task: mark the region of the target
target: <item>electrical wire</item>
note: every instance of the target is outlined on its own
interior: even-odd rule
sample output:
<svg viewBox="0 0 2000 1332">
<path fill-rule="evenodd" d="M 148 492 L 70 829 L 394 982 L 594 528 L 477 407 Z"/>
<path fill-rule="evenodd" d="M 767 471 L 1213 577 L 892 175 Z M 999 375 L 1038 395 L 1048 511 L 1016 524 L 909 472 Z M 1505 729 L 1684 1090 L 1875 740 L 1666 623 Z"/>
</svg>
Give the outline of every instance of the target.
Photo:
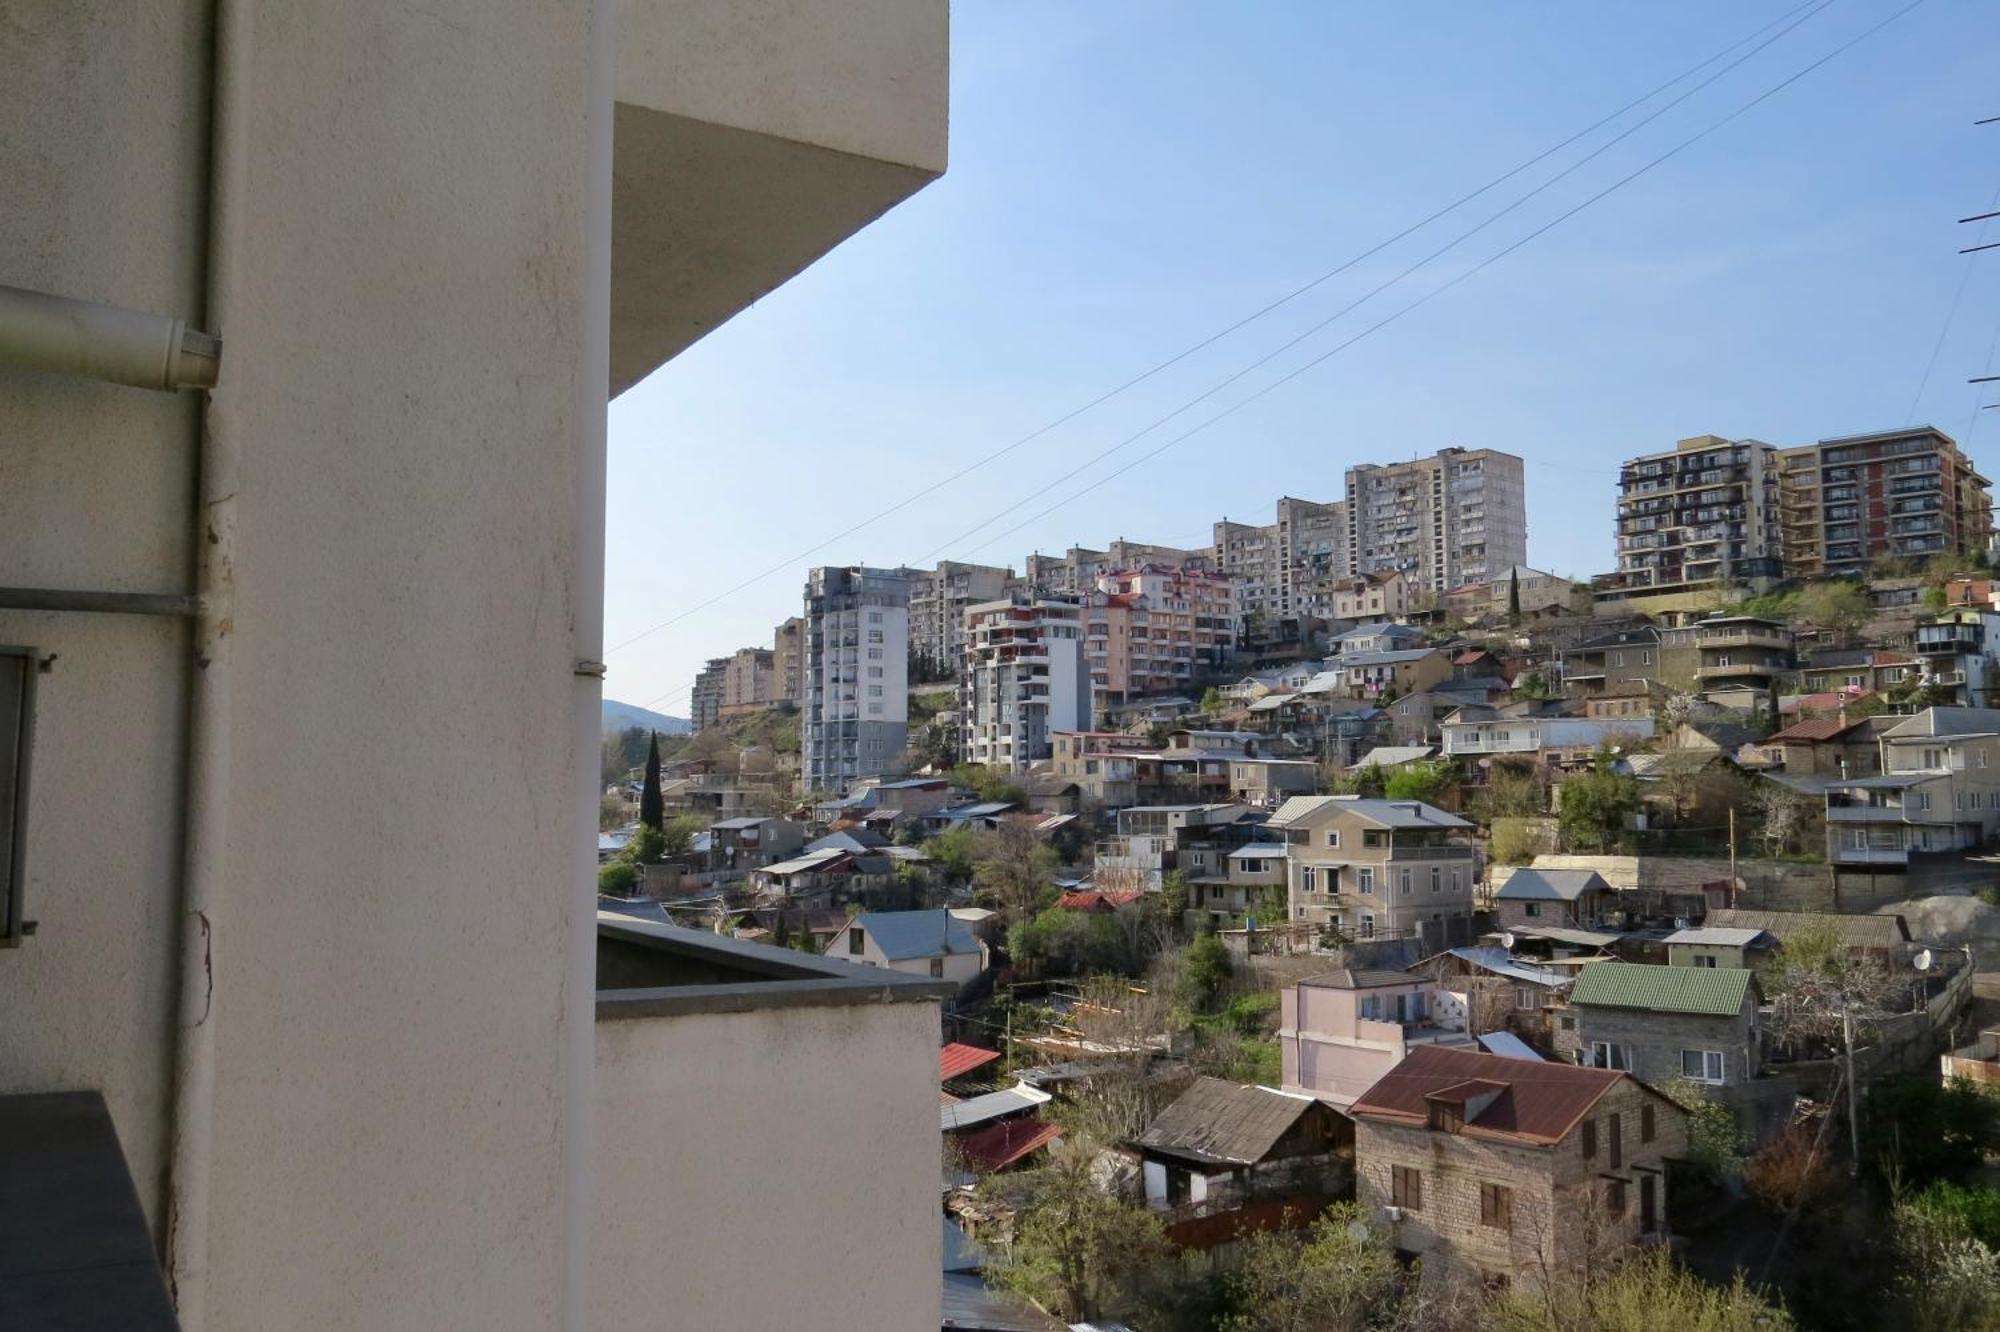
<svg viewBox="0 0 2000 1332">
<path fill-rule="evenodd" d="M 1833 0 L 1807 1 L 1559 142 L 1302 285 L 1018 439 L 984 456 L 842 531 L 605 650 L 607 657 L 632 645 L 806 559 L 1063 426 L 1286 305 L 1568 147 L 1808 9 L 1816 13 Z"/>
</svg>

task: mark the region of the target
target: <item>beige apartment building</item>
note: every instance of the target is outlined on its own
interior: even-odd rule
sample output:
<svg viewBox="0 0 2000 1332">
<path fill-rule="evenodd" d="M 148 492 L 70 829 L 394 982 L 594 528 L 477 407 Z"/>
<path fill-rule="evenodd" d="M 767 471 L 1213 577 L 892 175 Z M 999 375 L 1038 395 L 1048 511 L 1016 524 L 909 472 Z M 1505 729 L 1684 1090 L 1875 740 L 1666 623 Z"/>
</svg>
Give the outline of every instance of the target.
<svg viewBox="0 0 2000 1332">
<path fill-rule="evenodd" d="M 1931 426 L 1834 438 L 1778 452 L 1778 500 L 1785 571 L 1795 577 L 1861 576 L 1876 558 L 1895 558 L 1919 562 L 1945 552 L 1969 554 L 1985 549 L 1992 533 L 1990 485 L 1951 437 Z"/>
<path fill-rule="evenodd" d="M 1190 690 L 1196 677 L 1222 664 L 1234 644 L 1231 583 L 1227 576 L 1190 569 L 1150 565 L 1100 576 L 1095 592 L 1083 598 L 1084 647 L 1094 697 L 1093 714 L 1103 716 L 1106 706 L 1149 695 Z"/>
<path fill-rule="evenodd" d="M 1620 589 L 1628 592 L 1673 590 L 1778 574 L 1780 554 L 1776 450 L 1766 443 L 1705 435 L 1680 440 L 1673 450 L 1632 458 L 1622 465 L 1616 522 L 1617 571 Z"/>
<path fill-rule="evenodd" d="M 1235 580 L 1238 621 L 1261 638 L 1282 637 L 1282 626 L 1308 619 L 1326 620 L 1334 616 L 1332 601 L 1338 582 L 1349 574 L 1346 502 L 1319 502 L 1284 496 L 1277 501 L 1275 522 L 1263 526 L 1221 521 L 1214 525 L 1214 568 Z"/>
<path fill-rule="evenodd" d="M 1294 920 L 1336 926 L 1350 938 L 1419 938 L 1429 952 L 1472 942 L 1472 890 L 1478 875 L 1478 852 L 1471 836 L 1474 824 L 1422 802 L 1319 795 L 1289 798 L 1270 819 L 1269 829 L 1283 836 L 1288 848 L 1290 917 Z"/>
<path fill-rule="evenodd" d="M 7 948 L 0 948 L 0 1096 L 17 1116 L 101 1104 L 74 1124 L 126 1163 L 130 1182 L 71 1174 L 63 1216 L 9 1217 L 9 1234 L 74 1225 L 70 1267 L 42 1269 L 43 1325 L 249 1329 L 937 1327 L 936 993 L 671 926 L 644 944 L 654 966 L 601 976 L 596 909 L 607 402 L 945 169 L 948 9 L 940 0 L 511 0 L 426 5 L 70 0 L 7 5 L 0 99 L 0 637 L 32 710 L 32 778 L 5 830 Z M 12 1158 L 65 1145 L 9 1134 Z"/>
<path fill-rule="evenodd" d="M 1031 554 L 1024 563 L 1023 583 L 1029 590 L 1052 595 L 1078 595 L 1091 591 L 1105 575 L 1152 565 L 1187 571 L 1213 571 L 1213 552 L 1207 547 L 1188 549 L 1117 539 L 1102 551 L 1075 546 L 1059 557 Z"/>
<path fill-rule="evenodd" d="M 714 725 L 721 716 L 725 682 L 730 662 L 728 656 L 708 659 L 696 676 L 690 695 L 690 721 L 694 730 L 699 731 Z"/>
<path fill-rule="evenodd" d="M 1399 463 L 1358 465 L 1345 473 L 1349 555 L 1345 574 L 1364 575 L 1388 570 L 1404 573 L 1416 591 L 1437 595 L 1466 583 L 1486 581 L 1527 559 L 1523 460 L 1497 450 L 1450 447 L 1432 456 Z"/>
<path fill-rule="evenodd" d="M 792 617 L 777 625 L 774 631 L 773 655 L 774 695 L 776 701 L 796 707 L 801 705 L 803 698 L 805 624 L 803 617 Z"/>
<path fill-rule="evenodd" d="M 767 709 L 777 701 L 775 653 L 770 649 L 750 647 L 740 649 L 727 659 L 722 678 L 719 715 L 730 716 Z"/>
<path fill-rule="evenodd" d="M 966 640 L 966 612 L 971 606 L 1007 597 L 1013 578 L 1012 569 L 943 560 L 933 570 L 906 570 L 909 580 L 909 628 L 911 656 L 930 678 L 956 678 L 962 667 Z"/>
<path fill-rule="evenodd" d="M 974 605 L 966 611 L 966 640 L 960 690 L 961 752 L 967 761 L 1017 773 L 1052 757 L 1056 733 L 1089 731 L 1093 694 L 1083 645 L 1082 610 L 1075 602 L 1022 597 Z"/>
</svg>

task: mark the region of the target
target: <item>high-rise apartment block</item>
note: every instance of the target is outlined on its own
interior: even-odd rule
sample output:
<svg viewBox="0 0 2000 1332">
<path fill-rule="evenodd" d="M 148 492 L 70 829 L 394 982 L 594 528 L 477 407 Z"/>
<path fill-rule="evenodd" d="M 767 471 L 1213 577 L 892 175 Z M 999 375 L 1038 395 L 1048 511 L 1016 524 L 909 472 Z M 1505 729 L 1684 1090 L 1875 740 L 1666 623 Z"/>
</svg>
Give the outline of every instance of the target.
<svg viewBox="0 0 2000 1332">
<path fill-rule="evenodd" d="M 1776 449 L 1760 441 L 1704 435 L 1681 440 L 1673 450 L 1632 458 L 1622 466 L 1617 504 L 1616 537 L 1619 581 L 1626 592 L 1778 575 L 1780 550 Z"/>
<path fill-rule="evenodd" d="M 805 590 L 805 655 L 801 769 L 807 790 L 819 792 L 845 791 L 854 781 L 886 772 L 907 744 L 907 668 L 909 649 L 909 581 L 903 571 L 854 566 L 813 568 Z"/>
<path fill-rule="evenodd" d="M 798 707 L 803 704 L 804 644 L 805 621 L 800 617 L 791 617 L 777 626 L 774 631 L 773 654 L 776 701 Z"/>
<path fill-rule="evenodd" d="M 690 719 L 693 729 L 699 731 L 715 724 L 720 717 L 725 675 L 731 659 L 727 657 L 708 659 L 696 677 L 690 697 Z"/>
<path fill-rule="evenodd" d="M 1777 453 L 1777 493 L 1785 573 L 1800 578 L 1862 574 L 1877 557 L 1923 560 L 1942 553 L 1983 551 L 1991 535 L 1990 485 L 1950 437 L 1930 426 L 1830 439 Z"/>
<path fill-rule="evenodd" d="M 1080 606 L 1074 601 L 1022 596 L 974 605 L 966 611 L 964 660 L 961 687 L 962 753 L 967 760 L 1016 773 L 1052 755 L 1052 736 L 1057 731 L 1089 731 L 1092 714 L 1092 692 L 1084 655 Z"/>
<path fill-rule="evenodd" d="M 1246 630 L 1264 638 L 1305 617 L 1330 619 L 1335 586 L 1346 576 L 1350 556 L 1345 502 L 1322 503 L 1286 496 L 1278 501 L 1276 522 L 1264 526 L 1221 521 L 1214 526 L 1213 568 L 1230 576 L 1236 585 L 1236 615 Z"/>
<path fill-rule="evenodd" d="M 1013 577 L 1012 569 L 944 560 L 932 570 L 906 570 L 910 580 L 909 620 L 912 657 L 932 679 L 958 675 L 963 663 L 967 609 L 972 605 L 994 601 L 1006 596 Z"/>
<path fill-rule="evenodd" d="M 1031 554 L 1025 562 L 1023 584 L 1032 591 L 1055 595 L 1081 595 L 1094 589 L 1099 578 L 1106 574 L 1151 565 L 1202 570 L 1213 569 L 1213 553 L 1208 547 L 1189 549 L 1119 539 L 1102 551 L 1074 546 L 1061 557 Z"/>
<path fill-rule="evenodd" d="M 1451 448 L 1426 458 L 1386 465 L 1364 464 L 1347 469 L 1348 574 L 1363 575 L 1386 571 L 1402 572 L 1416 591 L 1440 593 L 1466 583 L 1484 581 L 1527 559 L 1523 466 L 1521 458 L 1494 450 Z"/>
<path fill-rule="evenodd" d="M 721 716 L 730 716 L 771 707 L 776 701 L 776 677 L 774 652 L 769 648 L 747 647 L 740 649 L 726 660 L 723 675 L 719 712 Z"/>
</svg>

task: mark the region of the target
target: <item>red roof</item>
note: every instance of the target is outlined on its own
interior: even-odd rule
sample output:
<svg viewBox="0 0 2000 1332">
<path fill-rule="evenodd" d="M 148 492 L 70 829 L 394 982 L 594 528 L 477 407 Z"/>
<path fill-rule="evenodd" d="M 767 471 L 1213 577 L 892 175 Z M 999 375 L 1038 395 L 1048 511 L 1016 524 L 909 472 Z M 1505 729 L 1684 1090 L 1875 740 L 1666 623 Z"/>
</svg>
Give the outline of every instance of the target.
<svg viewBox="0 0 2000 1332">
<path fill-rule="evenodd" d="M 940 1051 L 940 1082 L 950 1081 L 984 1066 L 1000 1058 L 1000 1052 L 955 1042 L 945 1044 Z"/>
<path fill-rule="evenodd" d="M 1077 890 L 1063 893 L 1057 904 L 1060 908 L 1074 910 L 1114 910 L 1137 901 L 1144 893 L 1140 890 Z"/>
<path fill-rule="evenodd" d="M 1800 721 L 1771 735 L 1764 743 L 1768 744 L 1788 741 L 1805 742 L 1817 742 L 1831 740 L 1862 725 L 1862 720 L 1844 720 L 1837 718 L 1823 718 Z"/>
<path fill-rule="evenodd" d="M 1533 1061 L 1424 1045 L 1415 1050 L 1349 1107 L 1353 1118 L 1419 1125 L 1429 1122 L 1426 1098 L 1445 1091 L 1461 1091 L 1470 1080 L 1494 1084 L 1503 1090 L 1486 1108 L 1463 1125 L 1465 1136 L 1488 1137 L 1542 1146 L 1562 1141 L 1610 1089 L 1629 1076 L 1623 1072 Z"/>
<path fill-rule="evenodd" d="M 983 1173 L 1000 1170 L 1021 1160 L 1063 1135 L 1060 1127 L 1030 1116 L 1003 1121 L 958 1137 L 956 1141 L 968 1164 Z"/>
</svg>

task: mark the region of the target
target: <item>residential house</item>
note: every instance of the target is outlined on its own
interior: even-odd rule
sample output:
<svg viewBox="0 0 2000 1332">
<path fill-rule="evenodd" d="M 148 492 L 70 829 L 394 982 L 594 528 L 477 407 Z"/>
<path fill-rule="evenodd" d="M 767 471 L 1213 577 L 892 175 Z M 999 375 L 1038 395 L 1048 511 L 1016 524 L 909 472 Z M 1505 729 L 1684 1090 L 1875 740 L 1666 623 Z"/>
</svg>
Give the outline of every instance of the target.
<svg viewBox="0 0 2000 1332">
<path fill-rule="evenodd" d="M 1713 615 L 1694 625 L 1698 659 L 1695 676 L 1704 695 L 1746 696 L 1751 700 L 1769 693 L 1776 680 L 1794 667 L 1793 636 L 1788 624 L 1752 615 Z"/>
<path fill-rule="evenodd" d="M 1995 695 L 2000 689 L 2000 613 L 1988 608 L 1964 607 L 1945 610 L 1933 622 L 1917 626 L 1915 648 L 1920 665 L 1922 682 L 1927 686 L 1952 691 L 1956 703 L 1973 708 L 1988 708 L 2000 701 Z"/>
<path fill-rule="evenodd" d="M 1052 738 L 1052 773 L 1059 778 L 1079 783 L 1085 799 L 1094 804 L 1115 808 L 1138 803 L 1138 755 L 1154 752 L 1154 746 L 1144 737 L 1119 732 L 1079 731 L 1056 733 Z"/>
<path fill-rule="evenodd" d="M 1898 960 L 1908 951 L 1911 939 L 1905 919 L 1899 914 L 1855 914 L 1756 910 L 1741 908 L 1710 909 L 1703 923 L 1705 927 L 1757 929 L 1776 938 L 1780 947 L 1801 935 L 1832 929 L 1842 940 L 1851 954 L 1869 957 L 1886 963 Z"/>
<path fill-rule="evenodd" d="M 1315 793 L 1319 787 L 1318 765 L 1312 760 L 1257 757 L 1243 757 L 1230 759 L 1230 798 L 1237 803 L 1262 808 L 1275 808 L 1290 796 Z"/>
<path fill-rule="evenodd" d="M 1476 621 L 1515 616 L 1532 616 L 1569 609 L 1577 598 L 1575 585 L 1566 577 L 1517 564 L 1489 579 L 1463 584 L 1444 593 L 1444 605 L 1447 613 L 1458 619 Z"/>
<path fill-rule="evenodd" d="M 1830 782 L 1826 790 L 1827 856 L 1833 864 L 1908 868 L 1913 853 L 1951 852 L 1982 846 L 2000 826 L 2000 709 L 1932 707 L 1892 725 L 1880 734 L 1881 774 Z"/>
<path fill-rule="evenodd" d="M 763 901 L 808 909 L 822 909 L 848 899 L 858 887 L 859 870 L 852 855 L 845 850 L 828 849 L 807 852 L 753 869 L 749 875 L 750 890 Z"/>
<path fill-rule="evenodd" d="M 804 845 L 805 826 L 791 820 L 767 816 L 745 816 L 711 823 L 705 868 L 711 872 L 725 874 L 740 873 L 770 865 L 789 857 Z"/>
<path fill-rule="evenodd" d="M 858 913 L 832 938 L 826 954 L 854 963 L 964 984 L 978 977 L 987 965 L 987 950 L 968 926 L 945 909 Z"/>
<path fill-rule="evenodd" d="M 1572 697 L 1588 698 L 1634 686 L 1655 686 L 1662 682 L 1669 667 L 1661 642 L 1661 631 L 1649 624 L 1616 630 L 1587 639 L 1561 652 L 1563 682 Z M 1692 679 L 1693 660 L 1685 662 L 1687 676 Z"/>
<path fill-rule="evenodd" d="M 1472 1048 L 1463 1007 L 1431 977 L 1404 971 L 1344 968 L 1305 979 L 1282 990 L 1279 1039 L 1284 1089 L 1348 1106 L 1420 1044 L 1445 1043 Z"/>
<path fill-rule="evenodd" d="M 1356 761 L 1352 768 L 1356 770 L 1377 769 L 1386 774 L 1419 762 L 1427 762 L 1436 756 L 1436 746 L 1426 744 L 1378 746 Z"/>
<path fill-rule="evenodd" d="M 1365 1210 L 1391 1227 L 1397 1249 L 1466 1276 L 1535 1285 L 1544 1275 L 1602 1263 L 1612 1249 L 1667 1233 L 1666 1162 L 1686 1154 L 1686 1114 L 1676 1103 L 1626 1073 L 1421 1045 L 1349 1107 L 1356 1134 L 1357 1198 Z"/>
<path fill-rule="evenodd" d="M 1084 789 L 1079 781 L 1051 772 L 1041 772 L 1029 775 L 1022 784 L 1030 811 L 1046 814 L 1074 814 L 1082 809 Z"/>
<path fill-rule="evenodd" d="M 1337 690 L 1353 698 L 1380 699 L 1428 689 L 1451 679 L 1450 658 L 1442 650 L 1426 647 L 1372 652 L 1345 651 L 1330 661 L 1329 670 Z"/>
<path fill-rule="evenodd" d="M 1553 1050 L 1557 1044 L 1557 1021 L 1567 1013 L 1566 996 L 1574 974 L 1565 967 L 1546 966 L 1497 946 L 1470 945 L 1455 947 L 1418 962 L 1409 970 L 1432 978 L 1462 1011 L 1465 1030 L 1483 1045 L 1494 1032 L 1510 1032 L 1542 1050 Z"/>
<path fill-rule="evenodd" d="M 1259 912 L 1259 903 L 1267 893 L 1283 898 L 1287 877 L 1287 846 L 1284 842 L 1253 841 L 1232 847 L 1209 850 L 1209 854 L 1183 852 L 1183 859 L 1190 864 L 1185 922 L 1192 931 L 1205 923 L 1221 928 L 1236 926 Z M 1259 925 L 1280 924 L 1286 909 L 1281 905 L 1273 913 L 1278 919 L 1259 918 Z"/>
<path fill-rule="evenodd" d="M 1777 937 L 1761 929 L 1754 928 L 1705 925 L 1676 931 L 1666 938 L 1669 965 L 1702 968 L 1749 968 L 1769 955 L 1777 946 Z"/>
<path fill-rule="evenodd" d="M 1741 1132 L 1754 1143 L 1764 1141 L 1788 1124 L 1797 1089 L 1789 1078 L 1765 1078 L 1759 1010 L 1761 996 L 1752 970 L 1717 966 L 1659 966 L 1602 960 L 1582 967 L 1568 997 L 1577 1019 L 1577 1060 L 1590 1067 L 1623 1070 L 1656 1087 L 1677 1078 L 1701 1084 L 1707 1097 L 1735 1110 Z"/>
<path fill-rule="evenodd" d="M 1468 720 L 1498 713 L 1490 708 L 1491 694 L 1485 687 L 1462 681 L 1453 681 L 1438 687 L 1405 694 L 1386 704 L 1391 742 L 1398 745 L 1436 745 L 1441 739 L 1440 723 L 1456 713 L 1466 712 Z"/>
<path fill-rule="evenodd" d="M 1333 586 L 1331 597 L 1332 618 L 1364 624 L 1402 621 L 1410 608 L 1412 587 L 1403 574 L 1389 569 L 1341 580 Z"/>
<path fill-rule="evenodd" d="M 1880 715 L 1858 719 L 1823 718 L 1798 721 L 1756 743 L 1759 755 L 1789 775 L 1834 778 L 1875 776 L 1881 771 L 1881 734 L 1906 719 L 1896 716 Z"/>
<path fill-rule="evenodd" d="M 1407 624 L 1384 623 L 1355 626 L 1329 639 L 1328 667 L 1334 665 L 1338 658 L 1350 655 L 1414 649 L 1425 645 L 1426 634 L 1422 630 Z"/>
<path fill-rule="evenodd" d="M 920 823 L 927 831 L 935 833 L 965 827 L 996 829 L 1004 818 L 1016 810 L 1015 802 L 974 800 L 934 810 L 924 815 Z"/>
<path fill-rule="evenodd" d="M 1479 869 L 1472 823 L 1422 802 L 1339 796 L 1309 796 L 1290 799 L 1273 815 L 1268 826 L 1288 843 L 1290 917 L 1336 928 L 1352 938 L 1410 937 L 1422 939 L 1432 951 L 1471 941 L 1472 888 Z"/>
<path fill-rule="evenodd" d="M 1624 749 L 1653 736 L 1654 720 L 1649 716 L 1612 720 L 1547 716 L 1441 722 L 1440 727 L 1444 757 L 1461 760 L 1512 758 L 1560 768 L 1579 768 L 1592 763 L 1601 748 Z"/>
<path fill-rule="evenodd" d="M 1584 717 L 1595 720 L 1617 720 L 1638 717 L 1657 717 L 1659 705 L 1667 691 L 1664 686 L 1650 680 L 1614 683 L 1600 692 L 1581 695 Z"/>
<path fill-rule="evenodd" d="M 1099 887 L 1157 890 L 1166 871 L 1180 869 L 1194 875 L 1223 873 L 1216 848 L 1238 846 L 1252 839 L 1263 815 L 1238 803 L 1134 806 L 1117 811 L 1114 835 L 1097 843 L 1092 881 Z"/>
<path fill-rule="evenodd" d="M 1514 870 L 1493 896 L 1499 925 L 1503 928 L 1518 926 L 1570 926 L 1583 927 L 1599 925 L 1617 912 L 1618 892 L 1595 871 L 1523 868 Z"/>
<path fill-rule="evenodd" d="M 1909 654 L 1872 648 L 1826 650 L 1813 653 L 1800 662 L 1800 675 L 1807 693 L 1824 693 L 1851 690 L 1861 693 L 1884 693 L 1912 681 L 1919 672 L 1919 659 Z"/>
<path fill-rule="evenodd" d="M 1348 1195 L 1352 1186 L 1353 1128 L 1347 1119 L 1320 1100 L 1283 1091 L 1202 1077 L 1159 1112 L 1131 1144 L 1140 1156 L 1142 1182 L 1148 1207 L 1165 1214 L 1169 1239 L 1182 1248 L 1207 1249 L 1274 1226 L 1305 1228 L 1327 1204 Z"/>
</svg>

